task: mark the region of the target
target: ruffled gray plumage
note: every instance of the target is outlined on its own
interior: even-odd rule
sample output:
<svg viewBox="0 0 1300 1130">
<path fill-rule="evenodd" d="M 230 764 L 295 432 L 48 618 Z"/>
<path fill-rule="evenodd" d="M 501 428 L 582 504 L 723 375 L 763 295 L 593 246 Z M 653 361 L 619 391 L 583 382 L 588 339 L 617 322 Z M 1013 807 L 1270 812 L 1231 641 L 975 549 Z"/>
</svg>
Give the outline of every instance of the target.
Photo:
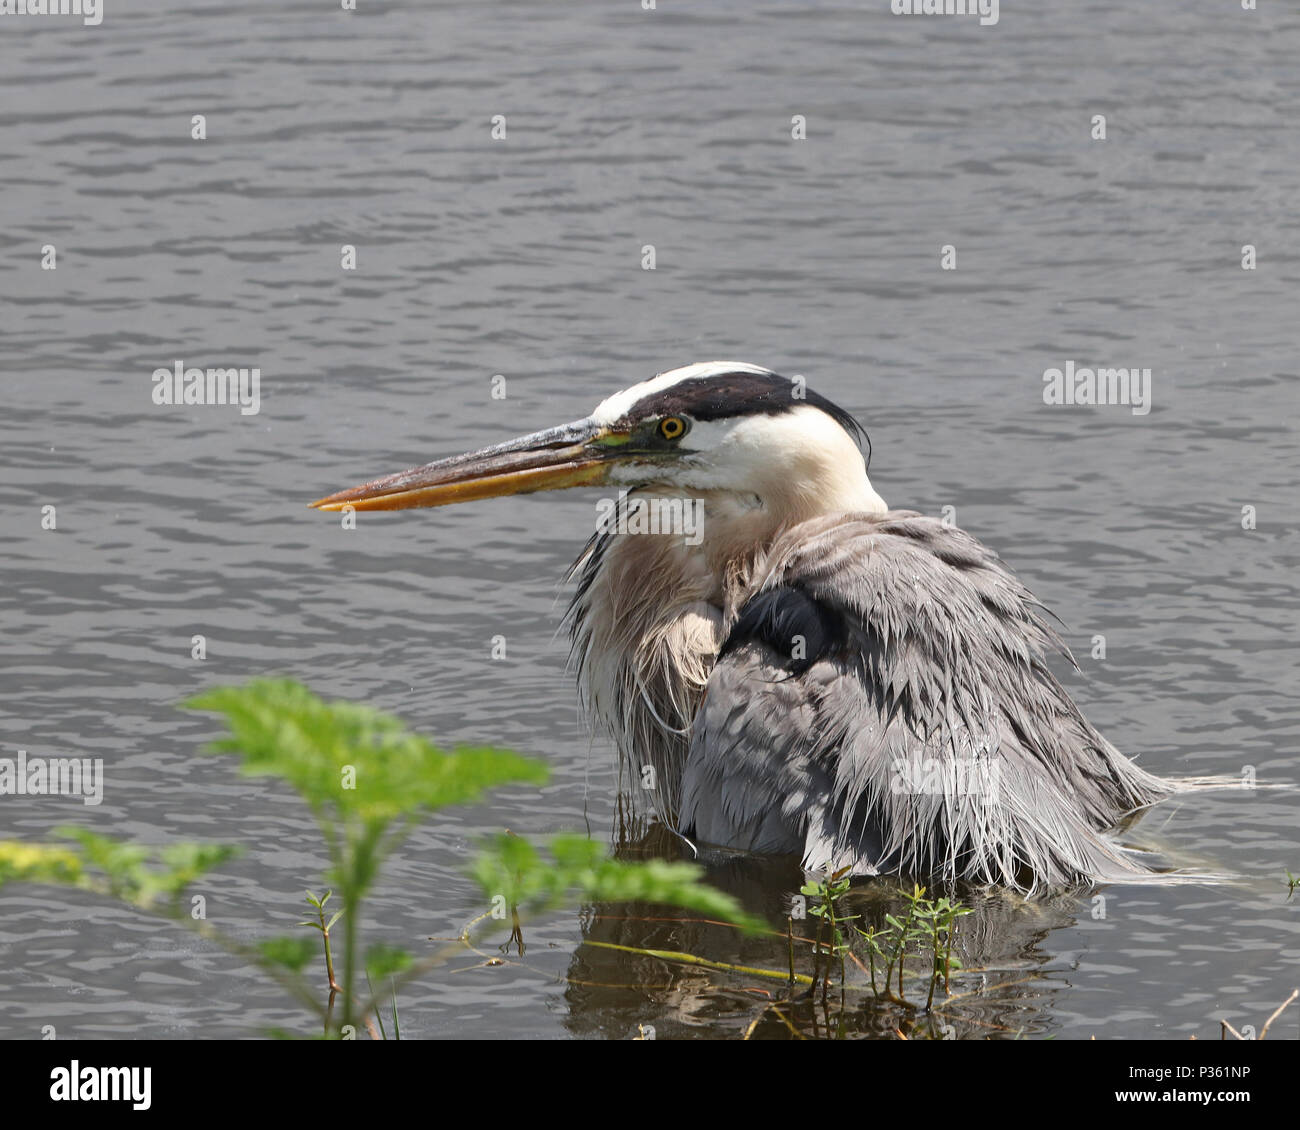
<svg viewBox="0 0 1300 1130">
<path fill-rule="evenodd" d="M 623 679 L 623 715 L 610 727 L 633 767 L 650 764 L 671 778 L 657 796 L 660 816 L 693 840 L 751 851 L 798 853 L 809 870 L 849 869 L 860 875 L 894 872 L 987 883 L 1025 890 L 1152 876 L 1147 864 L 1105 834 L 1128 815 L 1178 788 L 1136 767 L 1089 724 L 1046 664 L 1050 652 L 1069 654 L 1031 594 L 995 556 L 967 533 L 916 513 L 892 510 L 884 514 L 828 514 L 786 529 L 748 564 L 716 608 L 719 644 L 701 694 L 673 688 L 671 645 L 655 653 L 660 673 L 647 682 L 644 665 L 626 651 L 621 660 L 602 654 L 586 620 L 584 603 L 606 547 L 592 546 L 570 617 L 580 669 L 608 659 L 616 687 Z"/>
</svg>

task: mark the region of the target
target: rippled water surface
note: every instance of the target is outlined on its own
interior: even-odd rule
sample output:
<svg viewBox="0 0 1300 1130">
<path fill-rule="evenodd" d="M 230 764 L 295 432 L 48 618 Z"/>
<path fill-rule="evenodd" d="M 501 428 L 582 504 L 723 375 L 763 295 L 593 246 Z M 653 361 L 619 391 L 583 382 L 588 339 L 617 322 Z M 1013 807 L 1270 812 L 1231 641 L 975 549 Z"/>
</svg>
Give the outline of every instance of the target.
<svg viewBox="0 0 1300 1130">
<path fill-rule="evenodd" d="M 858 4 L 402 3 L 170 3 L 109 0 L 99 28 L 60 18 L 0 17 L 0 523 L 0 755 L 103 757 L 108 785 L 99 808 L 67 798 L 0 797 L 0 836 L 36 840 L 66 820 L 154 843 L 188 837 L 242 843 L 247 854 L 206 884 L 210 919 L 243 938 L 292 931 L 302 887 L 319 883 L 325 860 L 304 805 L 287 791 L 197 752 L 214 725 L 175 704 L 208 685 L 279 673 L 398 714 L 441 742 L 497 743 L 539 755 L 554 771 L 545 789 L 511 788 L 420 828 L 388 870 L 367 915 L 370 935 L 421 952 L 481 910 L 463 869 L 478 836 L 610 830 L 616 801 L 611 747 L 588 738 L 557 638 L 562 573 L 596 520 L 593 492 L 523 497 L 446 510 L 363 516 L 355 532 L 303 505 L 325 491 L 585 413 L 606 393 L 680 362 L 730 356 L 797 373 L 863 418 L 874 440 L 873 483 L 891 504 L 955 517 L 1005 557 L 1063 621 L 1082 670 L 1067 681 L 1091 719 L 1120 747 L 1166 775 L 1254 772 L 1262 784 L 1297 780 L 1296 465 L 1300 11 L 1282 4 L 1007 1 L 994 28 L 964 18 L 892 17 L 886 0 Z M 1200 793 L 1150 812 L 1129 836 L 1242 877 L 1224 886 L 1107 889 L 1103 899 L 980 900 L 949 1020 L 958 1036 L 1218 1037 L 1218 1017 L 1259 1025 L 1300 981 L 1300 897 L 1288 903 L 1284 869 L 1300 870 L 1295 792 Z M 653 918 L 636 906 L 557 913 L 527 927 L 527 953 L 490 967 L 472 954 L 402 992 L 403 1035 L 628 1038 L 644 1023 L 669 1036 L 790 1035 L 768 1005 L 772 984 L 582 945 L 589 938 L 784 969 L 786 945 Z M 239 1037 L 308 1019 L 240 961 L 109 901 L 37 886 L 0 892 L 0 1035 Z M 153 405 L 151 372 L 176 362 L 260 367 L 261 411 Z M 1153 410 L 1044 405 L 1042 372 L 1065 364 L 1151 367 Z M 785 861 L 739 861 L 714 877 L 780 922 L 801 876 Z M 850 1031 L 886 1035 L 896 1019 L 857 996 Z M 340 271 L 341 245 L 357 246 L 358 270 Z M 206 115 L 207 141 L 190 139 L 193 114 Z M 957 271 L 939 269 L 943 245 L 957 248 Z M 193 635 L 207 636 L 207 660 L 190 659 Z M 1258 270 L 1240 268 L 1246 243 L 1258 247 Z"/>
</svg>

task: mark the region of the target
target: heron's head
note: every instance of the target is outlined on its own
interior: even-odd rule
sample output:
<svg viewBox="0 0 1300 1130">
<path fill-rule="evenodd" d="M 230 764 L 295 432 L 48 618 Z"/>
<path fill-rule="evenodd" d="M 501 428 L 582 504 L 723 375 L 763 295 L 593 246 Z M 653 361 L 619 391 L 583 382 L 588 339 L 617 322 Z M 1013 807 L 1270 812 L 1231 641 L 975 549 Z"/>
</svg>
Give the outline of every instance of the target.
<svg viewBox="0 0 1300 1130">
<path fill-rule="evenodd" d="M 870 487 L 860 443 L 866 434 L 853 417 L 802 384 L 759 367 L 737 362 L 707 362 L 671 370 L 609 397 L 584 419 L 381 478 L 319 500 L 311 505 L 324 510 L 381 510 L 437 506 L 483 498 L 576 486 L 607 484 L 691 494 L 731 493 L 778 511 L 807 516 L 830 509 L 883 511 L 886 506 Z"/>
</svg>

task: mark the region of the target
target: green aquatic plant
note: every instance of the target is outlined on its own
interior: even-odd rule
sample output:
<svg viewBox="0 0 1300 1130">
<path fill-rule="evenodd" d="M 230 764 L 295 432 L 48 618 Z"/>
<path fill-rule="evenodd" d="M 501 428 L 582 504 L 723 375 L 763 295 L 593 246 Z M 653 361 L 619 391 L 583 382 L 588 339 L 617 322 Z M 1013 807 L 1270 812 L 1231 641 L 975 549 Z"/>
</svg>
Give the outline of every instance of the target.
<svg viewBox="0 0 1300 1130">
<path fill-rule="evenodd" d="M 861 916 L 847 914 L 841 904 L 852 888 L 846 869 L 827 876 L 810 880 L 800 890 L 817 903 L 807 911 L 819 923 L 813 943 L 814 965 L 813 981 L 823 985 L 823 1001 L 830 978 L 830 964 L 837 960 L 843 1001 L 848 959 L 853 950 L 846 928 L 853 930 L 864 945 L 872 994 L 908 1005 L 905 982 L 908 951 L 917 951 L 927 960 L 925 1010 L 932 1009 L 937 985 L 942 984 L 949 993 L 952 970 L 961 968 L 961 961 L 952 953 L 956 920 L 973 910 L 946 896 L 934 900 L 926 898 L 926 888 L 916 884 L 899 892 L 907 907 L 902 917 L 886 912 L 884 928 L 856 926 Z M 791 937 L 791 980 L 793 976 L 793 941 Z M 826 958 L 826 969 L 822 971 L 822 957 Z M 878 969 L 884 970 L 878 982 Z"/>
<path fill-rule="evenodd" d="M 306 892 L 307 901 L 317 910 L 317 921 L 305 920 L 298 923 L 299 926 L 306 926 L 319 930 L 322 936 L 327 975 L 327 982 L 332 993 L 341 991 L 335 976 L 330 941 L 330 930 L 342 916 L 344 912 L 340 910 L 336 911 L 326 923 L 325 916 L 325 905 L 332 896 L 333 892 L 328 890 L 323 897 L 316 896 L 309 888 Z"/>
<path fill-rule="evenodd" d="M 952 970 L 962 964 L 952 953 L 955 921 L 960 917 L 972 913 L 972 909 L 945 896 L 937 900 L 926 899 L 926 887 L 914 884 L 911 892 L 904 890 L 900 892 L 907 905 L 906 915 L 902 919 L 890 914 L 884 915 L 890 929 L 866 936 L 870 950 L 886 960 L 885 990 L 888 994 L 892 971 L 897 968 L 897 1000 L 906 1004 L 904 985 L 905 966 L 909 947 L 917 948 L 928 957 L 925 1010 L 933 1008 L 935 989 L 941 981 L 948 993 Z"/>
<path fill-rule="evenodd" d="M 217 930 L 185 904 L 184 895 L 195 880 L 239 853 L 237 846 L 185 842 L 150 848 L 72 827 L 55 829 L 67 846 L 0 841 L 0 880 L 57 883 L 115 897 L 137 908 L 166 917 L 251 960 L 321 1018 L 326 1037 L 351 1036 L 362 1023 L 369 1027 L 378 999 L 372 986 L 387 981 L 390 991 L 465 950 L 461 943 L 418 959 L 393 947 L 375 946 L 363 953 L 360 935 L 365 901 L 385 862 L 421 820 L 444 808 L 476 802 L 489 790 L 508 784 L 542 784 L 548 775 L 545 765 L 509 751 L 468 747 L 445 753 L 392 717 L 360 704 L 320 699 L 303 685 L 288 680 L 255 680 L 244 685 L 216 688 L 187 701 L 186 708 L 220 714 L 229 733 L 205 751 L 238 756 L 242 774 L 276 777 L 293 787 L 310 809 L 328 854 L 330 890 L 322 898 L 307 892 L 317 920 L 302 922 L 322 934 L 329 1000 L 323 1005 L 304 971 L 318 951 L 310 939 L 299 936 L 273 937 L 249 946 Z M 686 863 L 618 861 L 607 857 L 603 846 L 576 834 L 552 837 L 545 855 L 519 836 L 503 835 L 485 847 L 471 869 L 486 897 L 509 911 L 517 931 L 520 913 L 545 909 L 574 898 L 596 902 L 637 899 L 673 905 L 722 918 L 750 931 L 759 926 L 732 898 L 701 883 L 702 868 Z M 337 893 L 339 908 L 326 920 L 325 904 Z M 475 921 L 495 924 L 506 916 L 487 912 Z M 336 951 L 332 930 L 341 921 L 342 942 Z M 358 993 L 359 976 L 369 977 L 368 994 Z"/>
<path fill-rule="evenodd" d="M 916 929 L 930 955 L 929 983 L 926 1004 L 927 1011 L 932 1007 L 936 987 L 942 981 L 946 993 L 950 991 L 950 980 L 952 969 L 961 967 L 961 961 L 952 954 L 954 927 L 957 918 L 972 913 L 972 909 L 945 897 L 934 900 L 925 899 L 925 887 L 914 886 L 913 894 L 906 896 L 915 909 L 914 918 Z"/>
<path fill-rule="evenodd" d="M 817 920 L 817 932 L 813 947 L 814 959 L 814 983 L 818 980 L 821 957 L 826 957 L 826 971 L 821 978 L 824 1005 L 829 985 L 831 964 L 838 959 L 841 991 L 841 1009 L 844 1002 L 846 979 L 846 962 L 850 949 L 845 928 L 856 917 L 844 914 L 840 906 L 841 901 L 851 888 L 850 869 L 846 867 L 827 876 L 809 881 L 801 887 L 801 894 L 816 900 L 816 904 L 808 908 L 808 914 Z"/>
<path fill-rule="evenodd" d="M 391 988 L 391 1007 L 393 1031 L 393 1039 L 398 1042 L 401 1038 L 399 1016 L 396 993 L 396 984 L 390 980 Z M 380 1038 L 386 1041 L 389 1037 L 383 1019 L 382 1013 L 377 1009 L 375 1013 L 375 1018 L 379 1028 Z M 370 971 L 367 971 L 367 984 L 372 996 L 378 999 L 374 989 Z"/>
</svg>

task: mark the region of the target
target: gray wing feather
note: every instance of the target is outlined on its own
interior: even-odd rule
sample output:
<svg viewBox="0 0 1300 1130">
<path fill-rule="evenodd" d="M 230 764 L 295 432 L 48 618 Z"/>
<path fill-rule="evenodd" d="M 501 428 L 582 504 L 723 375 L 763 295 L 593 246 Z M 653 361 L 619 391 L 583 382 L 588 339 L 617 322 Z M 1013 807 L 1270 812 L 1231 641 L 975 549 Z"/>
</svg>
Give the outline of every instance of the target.
<svg viewBox="0 0 1300 1130">
<path fill-rule="evenodd" d="M 1174 787 L 1138 769 L 1090 726 L 1045 663 L 1049 651 L 1067 652 L 1028 590 L 980 543 L 962 531 L 908 511 L 882 515 L 835 515 L 800 524 L 774 543 L 711 674 L 692 733 L 683 784 L 680 830 L 703 841 L 756 851 L 799 851 L 807 868 L 870 874 L 888 870 L 998 883 L 1023 889 L 1131 877 L 1145 868 L 1103 834 L 1126 815 L 1167 795 Z"/>
</svg>

